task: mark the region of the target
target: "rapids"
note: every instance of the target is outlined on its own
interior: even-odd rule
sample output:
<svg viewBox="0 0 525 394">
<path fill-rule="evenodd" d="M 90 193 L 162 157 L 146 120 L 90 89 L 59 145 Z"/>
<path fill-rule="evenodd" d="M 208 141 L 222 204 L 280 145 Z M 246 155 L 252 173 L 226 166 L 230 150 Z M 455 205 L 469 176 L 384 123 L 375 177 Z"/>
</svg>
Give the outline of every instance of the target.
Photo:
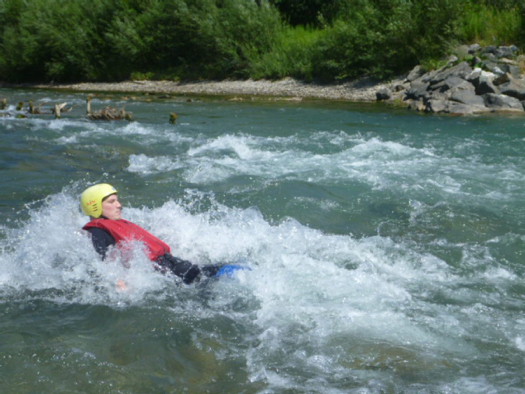
<svg viewBox="0 0 525 394">
<path fill-rule="evenodd" d="M 525 393 L 525 203 L 525 118 L 512 116 L 454 117 L 427 116 L 376 105 L 312 102 L 230 102 L 214 99 L 129 100 L 121 96 L 95 97 L 91 104 L 95 109 L 110 105 L 133 112 L 133 122 L 89 122 L 84 115 L 84 94 L 0 89 L 11 105 L 0 113 L 1 156 L 0 225 L 0 392 L 77 392 L 140 393 L 144 392 L 343 393 Z M 202 264 L 230 262 L 252 267 L 227 278 L 187 286 L 154 270 L 138 246 L 130 267 L 100 261 L 82 227 L 86 221 L 77 204 L 81 190 L 96 182 L 111 182 L 118 190 L 125 218 L 138 224 L 171 245 L 175 255 Z M 60 119 L 42 115 L 19 119 L 13 103 L 31 100 L 51 104 L 65 101 L 75 107 Z M 114 283 L 124 278 L 129 290 L 119 292 Z M 178 114 L 177 125 L 168 124 L 170 111 Z"/>
</svg>

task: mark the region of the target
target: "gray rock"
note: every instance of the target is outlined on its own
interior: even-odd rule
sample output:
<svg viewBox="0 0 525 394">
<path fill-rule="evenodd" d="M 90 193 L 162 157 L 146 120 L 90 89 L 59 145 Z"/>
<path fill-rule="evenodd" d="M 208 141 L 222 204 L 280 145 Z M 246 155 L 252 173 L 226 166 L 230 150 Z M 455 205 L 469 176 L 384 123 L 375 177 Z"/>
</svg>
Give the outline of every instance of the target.
<svg viewBox="0 0 525 394">
<path fill-rule="evenodd" d="M 410 87 L 410 84 L 406 83 L 399 83 L 394 86 L 394 91 L 396 92 L 400 92 L 406 90 Z"/>
<path fill-rule="evenodd" d="M 503 74 L 505 75 L 501 75 L 497 77 L 493 80 L 494 85 L 499 87 L 501 85 L 508 82 L 513 78 L 511 74 L 507 73 Z"/>
<path fill-rule="evenodd" d="M 454 63 L 458 61 L 459 60 L 458 56 L 455 55 L 451 55 L 447 60 L 447 65 L 445 66 L 449 67 L 447 66 L 452 66 L 453 64 Z"/>
<path fill-rule="evenodd" d="M 487 112 L 491 110 L 483 105 L 481 106 L 473 106 L 455 102 L 448 102 L 445 112 L 450 114 L 459 115 L 470 115 L 482 112 Z"/>
<path fill-rule="evenodd" d="M 426 105 L 430 100 L 447 100 L 448 98 L 447 94 L 444 93 L 439 91 L 428 91 L 423 97 L 423 101 Z"/>
<path fill-rule="evenodd" d="M 465 82 L 467 82 L 462 78 L 458 77 L 454 75 L 450 75 L 445 79 L 435 84 L 431 84 L 428 89 L 444 92 L 460 85 Z"/>
<path fill-rule="evenodd" d="M 467 76 L 466 80 L 472 82 L 476 80 L 481 74 L 483 70 L 481 68 L 477 67 Z"/>
<path fill-rule="evenodd" d="M 512 46 L 500 46 L 498 49 L 498 54 L 500 54 L 501 55 L 497 57 L 514 57 L 518 50 L 518 48 L 514 45 L 510 45 Z"/>
<path fill-rule="evenodd" d="M 480 45 L 476 43 L 469 46 L 469 48 L 468 53 L 471 54 L 477 53 L 480 49 L 481 47 Z"/>
<path fill-rule="evenodd" d="M 480 105 L 485 107 L 485 103 L 484 98 L 475 94 L 475 92 L 468 90 L 457 90 L 450 96 L 449 100 L 459 103 L 467 105 Z"/>
<path fill-rule="evenodd" d="M 503 57 L 504 58 L 500 58 L 498 62 L 502 64 L 507 64 L 514 65 L 518 64 L 514 60 Z"/>
<path fill-rule="evenodd" d="M 420 98 L 424 97 L 430 84 L 430 83 L 427 82 L 416 81 L 412 82 L 409 89 L 407 90 L 405 99 L 413 99 L 417 100 Z"/>
<path fill-rule="evenodd" d="M 481 95 L 491 93 L 499 94 L 499 91 L 493 82 L 495 76 L 493 73 L 487 72 L 480 70 L 479 73 L 476 69 L 467 79 L 475 86 L 476 90 L 476 94 Z"/>
<path fill-rule="evenodd" d="M 411 110 L 420 111 L 424 111 L 426 107 L 422 100 L 410 100 L 408 107 Z"/>
<path fill-rule="evenodd" d="M 517 99 L 513 97 L 508 96 L 501 94 L 497 94 L 489 93 L 484 95 L 485 105 L 490 108 L 494 110 L 501 111 L 511 111 L 524 112 L 524 108 L 521 102 Z"/>
<path fill-rule="evenodd" d="M 502 94 L 513 97 L 519 100 L 525 100 L 525 84 L 523 81 L 515 79 L 508 74 L 506 74 L 509 80 L 499 86 L 499 89 Z"/>
<path fill-rule="evenodd" d="M 447 102 L 448 101 L 444 100 L 430 99 L 426 104 L 425 112 L 429 112 L 438 113 L 444 112 L 447 108 Z"/>
<path fill-rule="evenodd" d="M 443 72 L 449 68 L 446 66 L 441 67 L 441 68 L 428 72 L 418 79 L 418 81 L 426 82 L 431 83 L 435 83 L 445 78 L 440 78 L 437 80 L 433 80 L 435 79 L 437 75 L 439 75 Z"/>
<path fill-rule="evenodd" d="M 376 99 L 379 101 L 388 100 L 392 98 L 392 93 L 390 89 L 386 88 L 380 88 L 376 93 Z"/>
<path fill-rule="evenodd" d="M 451 76 L 457 77 L 465 79 L 471 74 L 473 70 L 467 62 L 463 62 L 451 67 L 444 67 L 438 70 L 436 74 L 429 79 L 430 84 L 436 84 L 446 79 Z"/>
<path fill-rule="evenodd" d="M 409 83 L 410 82 L 414 81 L 419 78 L 423 75 L 425 74 L 425 70 L 422 66 L 418 65 L 411 70 L 406 79 Z"/>
<path fill-rule="evenodd" d="M 459 90 L 465 90 L 475 92 L 475 86 L 471 83 L 465 80 L 464 79 L 461 83 L 450 89 L 449 93 L 451 94 L 452 93 Z"/>
<path fill-rule="evenodd" d="M 481 48 L 480 53 L 486 56 L 488 56 L 488 54 L 491 54 L 495 56 L 495 55 L 497 52 L 498 48 L 495 46 L 488 46 Z"/>
<path fill-rule="evenodd" d="M 482 68 L 491 72 L 497 75 L 501 75 L 505 73 L 500 69 L 499 64 L 497 61 L 485 60 L 481 62 L 481 66 Z"/>
<path fill-rule="evenodd" d="M 521 74 L 521 68 L 516 65 L 508 63 L 500 63 L 499 66 L 503 72 L 511 74 L 514 78 L 519 78 Z"/>
<path fill-rule="evenodd" d="M 486 53 L 482 55 L 484 59 L 490 62 L 497 63 L 498 63 L 498 58 L 495 54 L 491 53 Z"/>
</svg>

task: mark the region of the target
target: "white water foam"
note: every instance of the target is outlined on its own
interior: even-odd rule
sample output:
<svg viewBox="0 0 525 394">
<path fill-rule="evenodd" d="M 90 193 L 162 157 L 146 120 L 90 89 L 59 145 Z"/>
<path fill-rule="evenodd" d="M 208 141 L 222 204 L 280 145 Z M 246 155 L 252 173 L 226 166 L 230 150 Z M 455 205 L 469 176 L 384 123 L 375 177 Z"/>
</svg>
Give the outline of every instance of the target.
<svg viewBox="0 0 525 394">
<path fill-rule="evenodd" d="M 131 155 L 129 158 L 129 165 L 127 169 L 129 172 L 136 173 L 140 173 L 146 175 L 154 173 L 158 173 L 167 172 L 181 168 L 183 168 L 185 165 L 176 159 L 164 156 L 156 157 L 149 157 L 143 154 L 138 155 Z"/>
<path fill-rule="evenodd" d="M 124 217 L 142 226 L 172 246 L 174 255 L 199 263 L 231 262 L 249 265 L 253 271 L 242 271 L 234 281 L 217 282 L 213 288 L 218 297 L 210 303 L 217 310 L 241 297 L 255 298 L 257 309 L 232 314 L 231 319 L 249 319 L 257 328 L 257 340 L 245 356 L 251 382 L 263 381 L 275 389 L 298 389 L 306 384 L 321 390 L 327 386 L 332 375 L 347 380 L 373 363 L 384 369 L 391 369 L 397 360 L 403 360 L 402 370 L 409 374 L 422 368 L 439 369 L 451 358 L 480 357 L 479 351 L 462 338 L 473 338 L 480 325 L 490 325 L 495 311 L 487 309 L 486 304 L 501 303 L 502 294 L 480 296 L 475 289 L 460 288 L 468 280 L 437 256 L 412 250 L 411 246 L 380 236 L 357 239 L 343 235 L 330 235 L 304 226 L 290 218 L 272 226 L 256 208 L 238 209 L 215 203 L 205 212 L 194 211 L 191 200 L 196 204 L 208 197 L 196 192 L 184 201 L 168 201 L 158 208 L 125 208 Z M 100 261 L 87 237 L 80 229 L 86 220 L 78 210 L 78 196 L 69 189 L 28 207 L 30 218 L 13 229 L 4 227 L 0 260 L 0 285 L 4 296 L 45 298 L 58 302 L 108 305 L 115 307 L 156 303 L 194 291 L 192 286 L 184 287 L 176 280 L 155 272 L 137 244 L 128 269 L 119 264 Z M 509 269 L 476 269 L 468 279 L 472 284 L 503 281 L 516 281 L 517 277 Z M 461 265 L 474 268 L 491 257 L 487 250 L 474 245 L 467 249 Z M 434 304 L 435 294 L 442 294 L 458 303 L 478 300 L 480 304 L 472 309 Z M 287 364 L 315 377 L 315 381 L 305 381 L 286 371 Z M 522 338 L 517 331 L 505 331 L 504 335 L 521 351 L 523 346 Z M 497 325 L 482 334 L 493 341 L 502 334 Z M 190 315 L 190 305 L 178 302 L 177 311 Z M 122 292 L 116 286 L 118 279 L 127 282 L 128 291 Z M 210 312 L 196 310 L 192 303 L 191 312 L 207 316 Z M 458 387 L 477 383 L 461 381 L 449 387 Z M 278 370 L 269 367 L 274 362 Z"/>
</svg>

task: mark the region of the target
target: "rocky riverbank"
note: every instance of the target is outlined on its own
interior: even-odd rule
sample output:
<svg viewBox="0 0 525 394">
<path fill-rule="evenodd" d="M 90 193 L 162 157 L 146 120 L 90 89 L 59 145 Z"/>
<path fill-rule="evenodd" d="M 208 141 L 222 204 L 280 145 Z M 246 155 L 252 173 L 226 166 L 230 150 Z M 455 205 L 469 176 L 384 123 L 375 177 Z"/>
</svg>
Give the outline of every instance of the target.
<svg viewBox="0 0 525 394">
<path fill-rule="evenodd" d="M 525 56 L 518 56 L 518 48 L 514 46 L 482 47 L 477 45 L 463 46 L 457 49 L 457 55 L 451 57 L 446 65 L 438 69 L 427 72 L 420 66 L 415 67 L 407 76 L 403 82 L 379 89 L 377 93 L 377 99 L 393 102 L 403 103 L 413 110 L 435 113 L 445 113 L 461 115 L 479 114 L 493 112 L 501 112 L 524 113 L 525 99 L 525 77 L 522 73 L 525 65 Z"/>
</svg>

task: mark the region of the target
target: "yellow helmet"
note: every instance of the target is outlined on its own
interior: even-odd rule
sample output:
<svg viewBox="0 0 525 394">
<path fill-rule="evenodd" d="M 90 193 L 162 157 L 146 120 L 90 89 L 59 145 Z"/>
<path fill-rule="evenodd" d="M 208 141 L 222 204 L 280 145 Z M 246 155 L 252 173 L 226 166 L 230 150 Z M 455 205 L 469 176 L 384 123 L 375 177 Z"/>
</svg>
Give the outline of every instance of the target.
<svg viewBox="0 0 525 394">
<path fill-rule="evenodd" d="M 97 218 L 101 217 L 102 211 L 102 201 L 110 195 L 117 193 L 117 191 L 114 187 L 110 185 L 105 183 L 101 183 L 90 187 L 85 190 L 82 194 L 80 200 L 81 207 L 84 214 Z"/>
</svg>

